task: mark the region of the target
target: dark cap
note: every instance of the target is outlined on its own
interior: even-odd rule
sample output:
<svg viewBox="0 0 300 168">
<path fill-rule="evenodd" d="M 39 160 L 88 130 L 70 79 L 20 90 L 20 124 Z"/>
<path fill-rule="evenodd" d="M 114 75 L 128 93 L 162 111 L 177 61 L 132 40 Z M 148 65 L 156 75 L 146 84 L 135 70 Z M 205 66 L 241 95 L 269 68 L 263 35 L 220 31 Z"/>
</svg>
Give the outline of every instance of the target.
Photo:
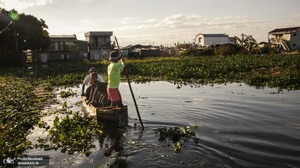
<svg viewBox="0 0 300 168">
<path fill-rule="evenodd" d="M 115 51 L 110 52 L 110 58 L 108 59 L 112 60 L 116 60 L 122 57 L 119 55 L 119 52 L 114 50 Z"/>
<path fill-rule="evenodd" d="M 95 67 L 91 67 L 89 71 L 90 72 L 96 72 L 96 68 Z"/>
</svg>

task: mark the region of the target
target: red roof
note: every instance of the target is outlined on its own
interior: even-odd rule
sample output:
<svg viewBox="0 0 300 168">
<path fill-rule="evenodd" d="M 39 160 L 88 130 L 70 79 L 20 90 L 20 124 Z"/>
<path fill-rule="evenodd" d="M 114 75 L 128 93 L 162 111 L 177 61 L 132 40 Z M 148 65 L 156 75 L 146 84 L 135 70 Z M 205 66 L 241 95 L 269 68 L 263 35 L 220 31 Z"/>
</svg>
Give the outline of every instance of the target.
<svg viewBox="0 0 300 168">
<path fill-rule="evenodd" d="M 299 29 L 300 29 L 300 27 L 291 27 L 289 28 L 283 28 L 275 29 L 269 32 L 270 33 L 284 32 L 288 32 L 293 31 Z"/>
</svg>

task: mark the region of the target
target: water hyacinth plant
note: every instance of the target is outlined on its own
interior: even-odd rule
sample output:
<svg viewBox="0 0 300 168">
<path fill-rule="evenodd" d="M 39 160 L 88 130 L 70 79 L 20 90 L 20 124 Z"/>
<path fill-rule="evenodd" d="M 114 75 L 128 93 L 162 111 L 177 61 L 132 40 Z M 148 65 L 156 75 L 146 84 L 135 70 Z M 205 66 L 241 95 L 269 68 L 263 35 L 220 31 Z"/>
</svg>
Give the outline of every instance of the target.
<svg viewBox="0 0 300 168">
<path fill-rule="evenodd" d="M 27 81 L 21 78 L 13 77 L 6 77 L 0 79 L 0 141 L 0 156 L 15 156 L 24 152 L 27 148 L 31 148 L 32 143 L 27 140 L 27 136 L 30 132 L 34 125 L 38 123 L 41 117 L 41 115 L 37 107 L 37 98 L 33 92 L 33 88 L 31 84 Z"/>
<path fill-rule="evenodd" d="M 61 149 L 61 152 L 67 152 L 72 155 L 75 151 L 84 153 L 87 156 L 89 156 L 91 152 L 90 149 L 94 147 L 93 143 L 98 136 L 102 133 L 101 126 L 94 121 L 96 119 L 89 117 L 85 116 L 81 116 L 78 112 L 74 112 L 72 118 L 68 115 L 60 121 L 58 117 L 55 118 L 53 122 L 53 127 L 49 129 L 49 134 L 46 139 L 39 139 L 40 146 L 44 146 L 49 140 L 49 147 L 55 149 Z"/>
<path fill-rule="evenodd" d="M 167 140 L 171 140 L 172 142 L 173 149 L 176 154 L 180 152 L 181 152 L 183 144 L 182 139 L 183 138 L 188 138 L 195 137 L 196 135 L 196 128 L 197 130 L 198 126 L 191 127 L 193 128 L 192 130 L 189 126 L 181 128 L 179 127 L 163 128 L 159 128 L 154 131 L 156 132 L 154 133 L 159 134 L 159 140 L 162 141 Z"/>
<path fill-rule="evenodd" d="M 174 81 L 177 83 L 186 83 L 205 84 L 218 83 L 239 82 L 243 82 L 250 85 L 259 86 L 277 87 L 285 89 L 300 89 L 300 55 L 261 55 L 257 56 L 253 55 L 238 55 L 236 56 L 230 56 L 192 57 L 179 57 L 157 58 L 141 60 L 133 60 L 132 62 L 128 61 L 127 65 L 129 74 L 132 74 L 137 81 L 160 80 Z"/>
</svg>

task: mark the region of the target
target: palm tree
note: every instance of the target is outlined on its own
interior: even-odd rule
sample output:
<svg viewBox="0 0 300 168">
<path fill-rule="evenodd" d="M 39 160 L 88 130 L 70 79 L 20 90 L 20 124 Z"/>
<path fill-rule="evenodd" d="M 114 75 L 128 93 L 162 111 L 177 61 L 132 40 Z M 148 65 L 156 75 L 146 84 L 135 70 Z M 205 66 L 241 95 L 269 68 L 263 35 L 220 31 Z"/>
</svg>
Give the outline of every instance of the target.
<svg viewBox="0 0 300 168">
<path fill-rule="evenodd" d="M 252 36 L 253 35 L 246 35 L 242 33 L 240 38 L 236 36 L 234 37 L 236 45 L 243 49 L 249 54 L 255 53 L 260 51 L 260 48 L 256 41 Z"/>
</svg>

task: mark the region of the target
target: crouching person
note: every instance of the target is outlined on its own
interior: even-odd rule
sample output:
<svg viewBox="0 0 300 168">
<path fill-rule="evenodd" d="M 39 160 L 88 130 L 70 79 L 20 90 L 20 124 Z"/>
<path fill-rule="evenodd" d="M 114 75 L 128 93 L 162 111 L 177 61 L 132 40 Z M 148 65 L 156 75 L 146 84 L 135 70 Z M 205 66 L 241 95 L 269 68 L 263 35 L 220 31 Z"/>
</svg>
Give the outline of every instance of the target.
<svg viewBox="0 0 300 168">
<path fill-rule="evenodd" d="M 97 73 L 97 75 L 97 80 L 101 82 L 105 82 L 105 81 L 101 75 L 99 74 L 98 74 L 96 69 L 95 67 L 91 67 L 89 71 L 89 73 L 85 78 L 83 82 L 82 88 L 82 92 L 81 96 L 86 96 L 87 98 L 90 94 L 91 86 L 91 78 L 90 78 L 92 73 L 95 73 L 93 72 Z M 87 86 L 86 92 L 85 90 L 85 86 Z"/>
<path fill-rule="evenodd" d="M 106 91 L 107 83 L 103 82 L 101 82 L 97 79 L 98 77 L 97 72 L 96 74 L 95 72 L 90 74 L 91 83 L 90 92 L 88 96 L 87 94 L 87 104 L 95 106 L 105 106 L 109 105 L 107 93 Z"/>
</svg>

